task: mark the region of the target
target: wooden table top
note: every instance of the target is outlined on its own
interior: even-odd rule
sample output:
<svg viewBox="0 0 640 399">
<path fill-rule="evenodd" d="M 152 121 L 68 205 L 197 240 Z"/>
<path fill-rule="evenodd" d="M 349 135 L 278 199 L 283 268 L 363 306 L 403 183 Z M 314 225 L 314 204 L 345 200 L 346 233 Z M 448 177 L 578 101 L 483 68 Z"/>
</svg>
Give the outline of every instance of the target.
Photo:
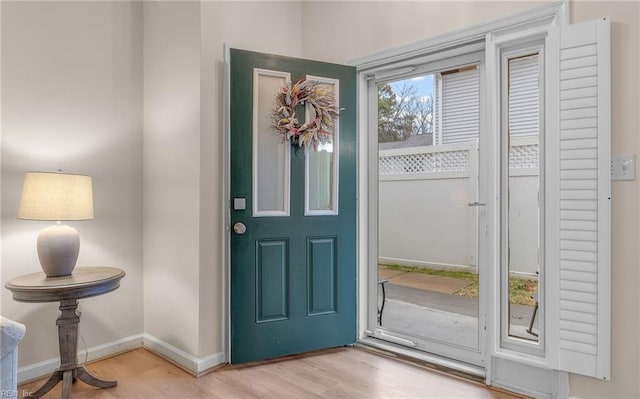
<svg viewBox="0 0 640 399">
<path fill-rule="evenodd" d="M 118 289 L 121 279 L 126 275 L 123 270 L 112 267 L 76 267 L 71 275 L 59 277 L 48 277 L 42 272 L 27 274 L 11 280 L 4 286 L 12 292 L 14 300 L 24 302 L 51 302 L 69 299 L 80 299 L 99 295 Z"/>
</svg>

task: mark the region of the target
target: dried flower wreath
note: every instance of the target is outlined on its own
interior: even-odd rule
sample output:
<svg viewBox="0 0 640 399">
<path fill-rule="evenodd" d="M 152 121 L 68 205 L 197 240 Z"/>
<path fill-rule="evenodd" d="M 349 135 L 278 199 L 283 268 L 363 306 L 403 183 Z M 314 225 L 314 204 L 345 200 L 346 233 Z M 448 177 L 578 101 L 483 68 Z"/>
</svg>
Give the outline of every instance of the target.
<svg viewBox="0 0 640 399">
<path fill-rule="evenodd" d="M 316 81 L 300 79 L 291 86 L 284 86 L 276 96 L 276 105 L 271 116 L 274 129 L 281 134 L 284 139 L 299 147 L 311 145 L 315 151 L 319 144 L 331 142 L 335 120 L 338 116 L 339 110 L 336 105 L 333 93 Z M 296 117 L 296 106 L 308 103 L 312 112 L 311 120 L 301 124 Z"/>
</svg>

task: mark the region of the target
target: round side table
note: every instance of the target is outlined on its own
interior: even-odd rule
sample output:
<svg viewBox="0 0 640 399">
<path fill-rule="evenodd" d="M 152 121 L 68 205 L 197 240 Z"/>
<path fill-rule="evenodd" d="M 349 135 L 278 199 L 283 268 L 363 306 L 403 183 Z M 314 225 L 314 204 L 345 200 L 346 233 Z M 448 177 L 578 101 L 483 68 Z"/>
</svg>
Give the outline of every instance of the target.
<svg viewBox="0 0 640 399">
<path fill-rule="evenodd" d="M 76 311 L 79 299 L 101 295 L 112 291 L 118 288 L 121 280 L 126 274 L 123 270 L 111 267 L 76 267 L 71 275 L 59 277 L 48 277 L 42 272 L 28 274 L 11 280 L 4 286 L 12 292 L 14 300 L 22 302 L 60 302 L 61 315 L 57 319 L 61 365 L 51 376 L 44 385 L 30 396 L 34 399 L 39 398 L 56 386 L 58 382 L 63 381 L 62 399 L 69 399 L 72 384 L 78 379 L 90 385 L 102 388 L 106 388 L 116 386 L 118 382 L 102 380 L 93 376 L 82 366 L 77 364 L 77 348 L 78 326 L 80 317 Z"/>
</svg>

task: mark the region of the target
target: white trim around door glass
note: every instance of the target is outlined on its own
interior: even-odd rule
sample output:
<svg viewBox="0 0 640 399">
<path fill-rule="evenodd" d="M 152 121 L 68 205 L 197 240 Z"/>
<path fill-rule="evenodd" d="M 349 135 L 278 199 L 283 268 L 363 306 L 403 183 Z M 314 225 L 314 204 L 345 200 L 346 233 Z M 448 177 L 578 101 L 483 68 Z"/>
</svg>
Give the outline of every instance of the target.
<svg viewBox="0 0 640 399">
<path fill-rule="evenodd" d="M 305 160 L 305 216 L 338 215 L 339 167 L 339 117 L 334 121 L 333 136 L 330 143 L 319 144 L 317 149 L 305 148 L 306 153 Z M 328 174 L 329 180 L 329 205 L 323 209 L 312 209 L 311 202 L 311 173 L 310 173 L 312 158 L 318 163 L 318 155 L 323 152 L 329 154 L 331 168 Z M 307 75 L 305 79 L 316 81 L 321 85 L 332 86 L 335 100 L 335 104 L 338 109 L 340 108 L 339 99 L 339 80 L 331 78 L 317 76 Z M 305 120 L 309 120 L 312 116 L 308 103 L 305 109 Z M 312 154 L 313 150 L 317 153 Z"/>
<path fill-rule="evenodd" d="M 261 78 L 268 78 L 281 80 L 276 90 L 286 85 L 290 85 L 291 79 L 290 73 L 278 71 L 255 68 L 253 74 L 253 111 L 252 170 L 252 203 L 253 217 L 281 217 L 290 215 L 290 158 L 291 146 L 289 142 L 278 137 L 275 131 L 260 125 L 265 123 L 264 117 L 270 121 L 269 115 L 272 111 L 271 102 L 277 93 L 270 87 L 267 92 L 261 93 Z M 272 206 L 265 209 L 260 207 L 260 199 L 261 177 L 261 173 L 265 173 L 275 176 L 280 173 L 282 177 L 279 188 L 276 180 L 275 195 L 283 197 L 276 198 L 276 206 Z M 278 145 L 282 147 L 281 158 L 276 160 L 280 167 L 266 167 L 262 165 L 259 157 L 268 152 L 259 148 L 261 140 L 275 149 Z M 260 101 L 261 95 L 263 100 L 268 100 L 269 106 L 265 108 Z"/>
</svg>

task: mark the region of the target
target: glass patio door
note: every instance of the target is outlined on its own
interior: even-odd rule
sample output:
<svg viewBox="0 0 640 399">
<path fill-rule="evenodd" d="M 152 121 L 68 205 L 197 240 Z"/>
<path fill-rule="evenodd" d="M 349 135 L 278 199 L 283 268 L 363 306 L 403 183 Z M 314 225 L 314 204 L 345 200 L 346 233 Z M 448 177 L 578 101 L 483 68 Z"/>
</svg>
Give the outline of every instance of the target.
<svg viewBox="0 0 640 399">
<path fill-rule="evenodd" d="M 428 65 L 403 75 L 385 79 L 377 79 L 369 83 L 370 99 L 374 98 L 370 91 L 375 91 L 377 99 L 370 104 L 370 110 L 376 109 L 377 135 L 377 239 L 378 257 L 370 266 L 377 282 L 376 321 L 372 334 L 375 338 L 434 354 L 481 366 L 484 318 L 480 305 L 479 287 L 481 268 L 478 259 L 478 223 L 485 205 L 480 198 L 480 82 L 481 62 L 477 61 L 437 68 Z"/>
</svg>

